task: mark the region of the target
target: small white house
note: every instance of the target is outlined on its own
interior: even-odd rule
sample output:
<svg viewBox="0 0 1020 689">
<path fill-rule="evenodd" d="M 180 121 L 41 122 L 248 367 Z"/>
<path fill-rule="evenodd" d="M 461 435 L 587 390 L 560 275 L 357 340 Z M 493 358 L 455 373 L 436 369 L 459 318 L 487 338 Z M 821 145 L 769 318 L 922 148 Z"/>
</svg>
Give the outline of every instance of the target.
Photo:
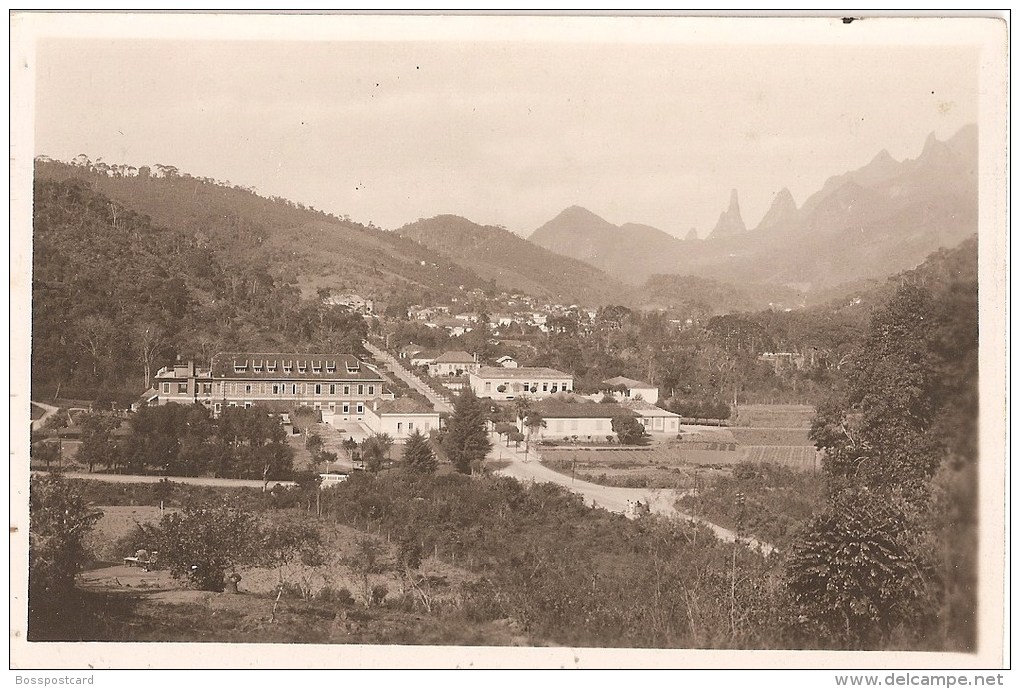
<svg viewBox="0 0 1020 689">
<path fill-rule="evenodd" d="M 519 366 L 518 362 L 512 357 L 508 356 L 502 356 L 495 361 L 498 367 L 504 368 L 517 369 Z"/>
<path fill-rule="evenodd" d="M 436 357 L 434 361 L 428 364 L 430 375 L 434 377 L 447 376 L 457 376 L 479 371 L 480 365 L 474 356 L 464 351 L 448 351 Z"/>
<path fill-rule="evenodd" d="M 621 387 L 625 390 L 614 390 L 609 393 L 618 401 L 638 399 L 654 404 L 658 402 L 659 394 L 658 388 L 648 383 L 628 378 L 620 376 L 603 381 L 605 386 Z"/>
<path fill-rule="evenodd" d="M 386 433 L 397 442 L 404 442 L 414 431 L 419 431 L 426 435 L 431 431 L 439 428 L 439 413 L 424 403 L 407 397 L 390 400 L 375 400 L 365 410 L 365 423 L 374 434 Z"/>
</svg>

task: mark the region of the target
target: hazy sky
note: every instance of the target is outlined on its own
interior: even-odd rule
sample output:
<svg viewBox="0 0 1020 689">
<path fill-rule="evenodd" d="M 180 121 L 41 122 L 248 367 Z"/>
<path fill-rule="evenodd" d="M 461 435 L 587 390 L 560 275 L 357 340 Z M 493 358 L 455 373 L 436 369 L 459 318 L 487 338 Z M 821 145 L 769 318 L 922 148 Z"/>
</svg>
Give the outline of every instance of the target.
<svg viewBox="0 0 1020 689">
<path fill-rule="evenodd" d="M 977 117 L 976 51 L 960 47 L 681 45 L 664 43 L 336 42 L 197 41 L 43 39 L 37 45 L 36 152 L 66 161 L 78 154 L 131 165 L 165 163 L 196 175 L 226 180 L 388 228 L 441 213 L 454 213 L 484 224 L 502 224 L 525 235 L 570 205 L 583 205 L 614 223 L 642 222 L 682 236 L 693 226 L 705 237 L 727 204 L 731 187 L 738 190 L 745 222 L 753 228 L 778 190 L 788 186 L 799 205 L 830 176 L 864 165 L 884 147 L 897 159 L 917 156 L 929 131 L 944 139 Z"/>
</svg>

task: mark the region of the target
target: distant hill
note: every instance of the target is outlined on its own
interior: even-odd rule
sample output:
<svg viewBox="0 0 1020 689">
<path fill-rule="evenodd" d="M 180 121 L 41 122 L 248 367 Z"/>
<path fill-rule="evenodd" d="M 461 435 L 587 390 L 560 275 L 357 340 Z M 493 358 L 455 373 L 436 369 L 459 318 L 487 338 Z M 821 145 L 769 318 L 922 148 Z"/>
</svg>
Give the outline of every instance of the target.
<svg viewBox="0 0 1020 689">
<path fill-rule="evenodd" d="M 154 223 L 195 239 L 197 245 L 217 253 L 229 271 L 232 262 L 240 266 L 260 265 L 277 280 L 296 284 L 305 295 L 314 295 L 319 288 L 357 292 L 363 296 L 384 300 L 402 292 L 421 298 L 423 293 L 450 294 L 460 289 L 485 286 L 475 273 L 443 258 L 440 254 L 398 234 L 336 217 L 281 198 L 264 198 L 247 189 L 176 173 L 166 176 L 112 174 L 93 165 L 86 166 L 43 160 L 36 162 L 37 180 L 78 180 L 129 209 L 152 218 Z"/>
<path fill-rule="evenodd" d="M 618 281 L 589 264 L 557 254 L 530 242 L 501 227 L 483 226 L 456 215 L 441 215 L 409 224 L 397 229 L 398 233 L 434 250 L 507 290 L 515 289 L 561 302 L 599 305 L 618 300 L 625 289 Z"/>
<path fill-rule="evenodd" d="M 660 309 L 704 317 L 734 312 L 754 311 L 772 308 L 778 310 L 799 308 L 804 305 L 804 294 L 797 290 L 779 285 L 736 285 L 696 276 L 654 275 L 638 288 L 632 288 L 630 302 L 639 308 L 650 310 Z"/>
<path fill-rule="evenodd" d="M 614 225 L 588 210 L 573 205 L 533 232 L 528 240 L 551 251 L 584 261 L 603 270 L 617 279 L 633 285 L 642 283 L 648 276 L 658 273 L 678 273 L 676 261 L 685 245 L 675 237 L 648 225 L 628 223 L 621 226 Z"/>
<path fill-rule="evenodd" d="M 638 285 L 654 274 L 696 275 L 741 285 L 778 284 L 813 290 L 869 279 L 879 279 L 921 263 L 928 254 L 943 247 L 952 247 L 977 231 L 977 128 L 969 125 L 945 142 L 929 136 L 919 157 L 898 162 L 884 151 L 860 169 L 832 177 L 798 209 L 791 196 L 781 193 L 755 231 L 739 232 L 733 199 L 723 217 L 734 221 L 725 223 L 727 230 L 700 241 L 683 241 L 657 230 L 638 235 L 615 226 L 585 209 L 571 208 L 536 230 L 529 239 L 548 249 L 589 262 L 621 280 Z"/>
</svg>

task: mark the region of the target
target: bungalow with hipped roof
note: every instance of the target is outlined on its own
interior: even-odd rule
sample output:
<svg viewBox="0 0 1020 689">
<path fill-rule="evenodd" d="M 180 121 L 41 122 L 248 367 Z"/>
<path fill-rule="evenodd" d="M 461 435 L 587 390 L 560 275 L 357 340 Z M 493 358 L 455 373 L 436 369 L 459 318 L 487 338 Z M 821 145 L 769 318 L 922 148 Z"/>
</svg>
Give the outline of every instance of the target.
<svg viewBox="0 0 1020 689">
<path fill-rule="evenodd" d="M 462 350 L 445 352 L 437 357 L 429 365 L 429 375 L 434 377 L 445 376 L 458 376 L 477 372 L 480 367 L 476 357 Z"/>
<path fill-rule="evenodd" d="M 366 408 L 364 422 L 373 433 L 386 433 L 397 442 L 403 442 L 417 430 L 427 436 L 433 430 L 438 430 L 440 424 L 439 413 L 426 403 L 407 397 L 403 397 L 392 400 L 375 400 Z"/>
</svg>

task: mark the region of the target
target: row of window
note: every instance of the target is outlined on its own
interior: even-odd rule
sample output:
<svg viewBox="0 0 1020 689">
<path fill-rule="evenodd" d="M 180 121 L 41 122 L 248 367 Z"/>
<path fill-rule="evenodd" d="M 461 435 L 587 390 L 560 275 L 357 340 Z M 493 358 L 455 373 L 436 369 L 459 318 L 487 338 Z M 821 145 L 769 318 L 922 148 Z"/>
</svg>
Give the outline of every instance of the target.
<svg viewBox="0 0 1020 689">
<path fill-rule="evenodd" d="M 509 384 L 509 382 L 505 382 L 498 385 L 496 389 L 500 392 L 506 392 L 508 388 L 516 392 L 530 392 L 534 393 L 539 391 L 539 383 L 530 383 L 526 382 Z M 568 383 L 555 383 L 543 382 L 541 385 L 541 391 L 555 393 L 562 391 L 567 393 L 570 389 Z M 484 392 L 491 392 L 493 383 L 490 381 L 484 381 Z"/>
<path fill-rule="evenodd" d="M 242 406 L 247 409 L 252 407 L 254 403 L 250 401 L 241 403 L 235 402 L 230 402 L 226 403 L 226 407 L 237 407 Z M 359 415 L 364 414 L 365 408 L 363 403 L 355 403 L 355 413 Z M 350 402 L 341 404 L 343 414 L 350 414 L 351 406 Z M 217 401 L 214 405 L 214 411 L 220 414 L 224 405 Z M 336 410 L 336 403 L 329 403 L 329 410 L 335 412 Z M 321 410 L 321 403 L 315 403 L 314 408 L 316 411 Z"/>
<path fill-rule="evenodd" d="M 251 360 L 251 372 L 276 372 L 278 364 L 276 360 L 269 361 L 257 360 Z M 243 361 L 234 361 L 234 373 L 243 373 L 249 371 L 249 360 Z M 311 369 L 313 373 L 321 373 L 323 369 L 323 361 L 311 361 Z M 282 372 L 291 373 L 294 369 L 294 361 L 282 361 Z M 325 373 L 335 373 L 337 366 L 335 361 L 325 361 Z M 310 363 L 306 361 L 297 361 L 297 369 L 299 373 L 306 373 Z M 347 373 L 355 373 L 360 370 L 360 364 L 346 364 Z"/>
<path fill-rule="evenodd" d="M 223 383 L 217 385 L 217 394 L 235 395 L 239 394 L 282 395 L 299 395 L 309 394 L 320 395 L 327 394 L 335 397 L 340 389 L 343 396 L 350 396 L 353 389 L 359 397 L 366 394 L 371 396 L 376 394 L 376 385 L 372 384 L 345 385 L 316 383 L 317 384 L 291 383 Z M 205 395 L 213 395 L 213 383 L 201 383 L 201 393 Z M 177 394 L 188 394 L 188 382 L 177 383 Z M 163 382 L 163 393 L 169 395 L 171 391 L 171 383 Z"/>
</svg>

